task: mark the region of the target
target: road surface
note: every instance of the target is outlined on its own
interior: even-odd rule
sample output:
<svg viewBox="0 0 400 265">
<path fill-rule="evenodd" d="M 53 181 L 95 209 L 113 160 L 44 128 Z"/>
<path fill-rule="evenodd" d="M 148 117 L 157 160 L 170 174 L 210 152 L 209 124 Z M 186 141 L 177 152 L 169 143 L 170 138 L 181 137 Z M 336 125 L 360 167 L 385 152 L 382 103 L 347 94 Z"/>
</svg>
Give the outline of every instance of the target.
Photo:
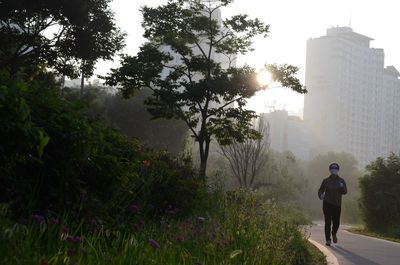
<svg viewBox="0 0 400 265">
<path fill-rule="evenodd" d="M 396 243 L 388 241 L 365 236 L 355 234 L 345 231 L 346 227 L 345 226 L 341 226 L 338 233 L 338 244 L 333 244 L 329 247 L 327 247 L 337 259 L 340 265 L 400 265 L 400 243 Z M 322 222 L 314 222 L 313 226 L 307 228 L 311 239 L 321 244 L 325 245 L 324 227 Z"/>
</svg>

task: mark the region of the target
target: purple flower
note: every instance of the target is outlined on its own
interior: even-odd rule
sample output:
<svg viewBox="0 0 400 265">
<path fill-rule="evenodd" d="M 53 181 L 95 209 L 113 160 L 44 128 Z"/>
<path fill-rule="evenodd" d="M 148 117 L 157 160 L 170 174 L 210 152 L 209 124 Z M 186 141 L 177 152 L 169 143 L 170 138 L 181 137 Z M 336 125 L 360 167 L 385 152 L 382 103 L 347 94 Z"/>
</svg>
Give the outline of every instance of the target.
<svg viewBox="0 0 400 265">
<path fill-rule="evenodd" d="M 64 225 L 62 226 L 62 230 L 64 233 L 68 233 L 69 231 L 69 230 L 68 226 Z"/>
<path fill-rule="evenodd" d="M 95 227 L 97 227 L 98 226 L 98 222 L 96 218 L 93 218 L 90 220 L 90 224 Z"/>
<path fill-rule="evenodd" d="M 148 242 L 152 248 L 157 249 L 161 248 L 160 247 L 159 243 L 153 239 L 149 239 Z"/>
<path fill-rule="evenodd" d="M 176 239 L 177 242 L 183 242 L 184 241 L 184 237 L 182 236 L 177 236 Z"/>
<path fill-rule="evenodd" d="M 49 219 L 49 223 L 53 225 L 58 225 L 59 223 L 59 222 L 58 218 L 53 218 L 53 217 Z"/>
<path fill-rule="evenodd" d="M 32 220 L 37 223 L 41 223 L 45 221 L 43 220 L 45 220 L 43 216 L 35 214 L 31 216 Z"/>
<path fill-rule="evenodd" d="M 73 237 L 75 236 L 66 236 L 68 237 L 64 240 L 71 243 L 81 243 L 83 241 L 81 237 L 77 236 Z"/>
<path fill-rule="evenodd" d="M 136 204 L 134 203 L 129 206 L 129 207 L 131 211 L 131 212 L 135 213 L 135 214 L 139 212 L 139 206 Z"/>
</svg>

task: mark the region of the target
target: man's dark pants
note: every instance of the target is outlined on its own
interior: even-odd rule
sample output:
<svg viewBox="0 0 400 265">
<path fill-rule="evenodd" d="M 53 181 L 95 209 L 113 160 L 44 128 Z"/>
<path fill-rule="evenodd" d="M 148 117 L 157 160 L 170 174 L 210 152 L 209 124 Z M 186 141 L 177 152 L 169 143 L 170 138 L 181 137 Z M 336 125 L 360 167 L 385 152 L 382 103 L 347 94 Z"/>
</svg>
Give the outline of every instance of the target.
<svg viewBox="0 0 400 265">
<path fill-rule="evenodd" d="M 340 221 L 341 207 L 329 203 L 325 201 L 323 203 L 323 211 L 325 219 L 325 234 L 326 240 L 331 240 L 331 234 L 335 236 L 337 232 L 339 227 Z M 331 226 L 333 223 L 332 229 L 331 231 Z"/>
</svg>

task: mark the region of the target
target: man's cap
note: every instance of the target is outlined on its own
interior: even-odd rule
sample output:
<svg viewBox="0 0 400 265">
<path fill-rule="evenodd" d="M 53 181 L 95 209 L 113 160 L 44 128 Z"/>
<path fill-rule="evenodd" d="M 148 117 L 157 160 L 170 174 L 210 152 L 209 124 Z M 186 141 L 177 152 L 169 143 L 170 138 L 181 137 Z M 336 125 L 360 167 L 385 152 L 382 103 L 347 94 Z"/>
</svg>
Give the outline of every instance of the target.
<svg viewBox="0 0 400 265">
<path fill-rule="evenodd" d="M 340 168 L 338 164 L 337 163 L 333 163 L 329 165 L 329 169 L 339 169 Z"/>
</svg>

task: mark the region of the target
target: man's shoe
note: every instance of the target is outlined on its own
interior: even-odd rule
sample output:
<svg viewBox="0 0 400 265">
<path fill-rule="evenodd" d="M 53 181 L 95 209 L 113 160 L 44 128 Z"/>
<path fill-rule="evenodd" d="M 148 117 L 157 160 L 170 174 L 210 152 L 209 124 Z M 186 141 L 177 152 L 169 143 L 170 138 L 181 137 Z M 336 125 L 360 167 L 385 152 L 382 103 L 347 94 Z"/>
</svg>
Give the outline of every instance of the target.
<svg viewBox="0 0 400 265">
<path fill-rule="evenodd" d="M 326 243 L 327 246 L 330 246 L 331 244 L 331 240 L 327 240 Z"/>
<path fill-rule="evenodd" d="M 335 243 L 335 245 L 338 241 L 338 240 L 336 235 L 332 235 L 333 239 L 333 243 Z"/>
</svg>

